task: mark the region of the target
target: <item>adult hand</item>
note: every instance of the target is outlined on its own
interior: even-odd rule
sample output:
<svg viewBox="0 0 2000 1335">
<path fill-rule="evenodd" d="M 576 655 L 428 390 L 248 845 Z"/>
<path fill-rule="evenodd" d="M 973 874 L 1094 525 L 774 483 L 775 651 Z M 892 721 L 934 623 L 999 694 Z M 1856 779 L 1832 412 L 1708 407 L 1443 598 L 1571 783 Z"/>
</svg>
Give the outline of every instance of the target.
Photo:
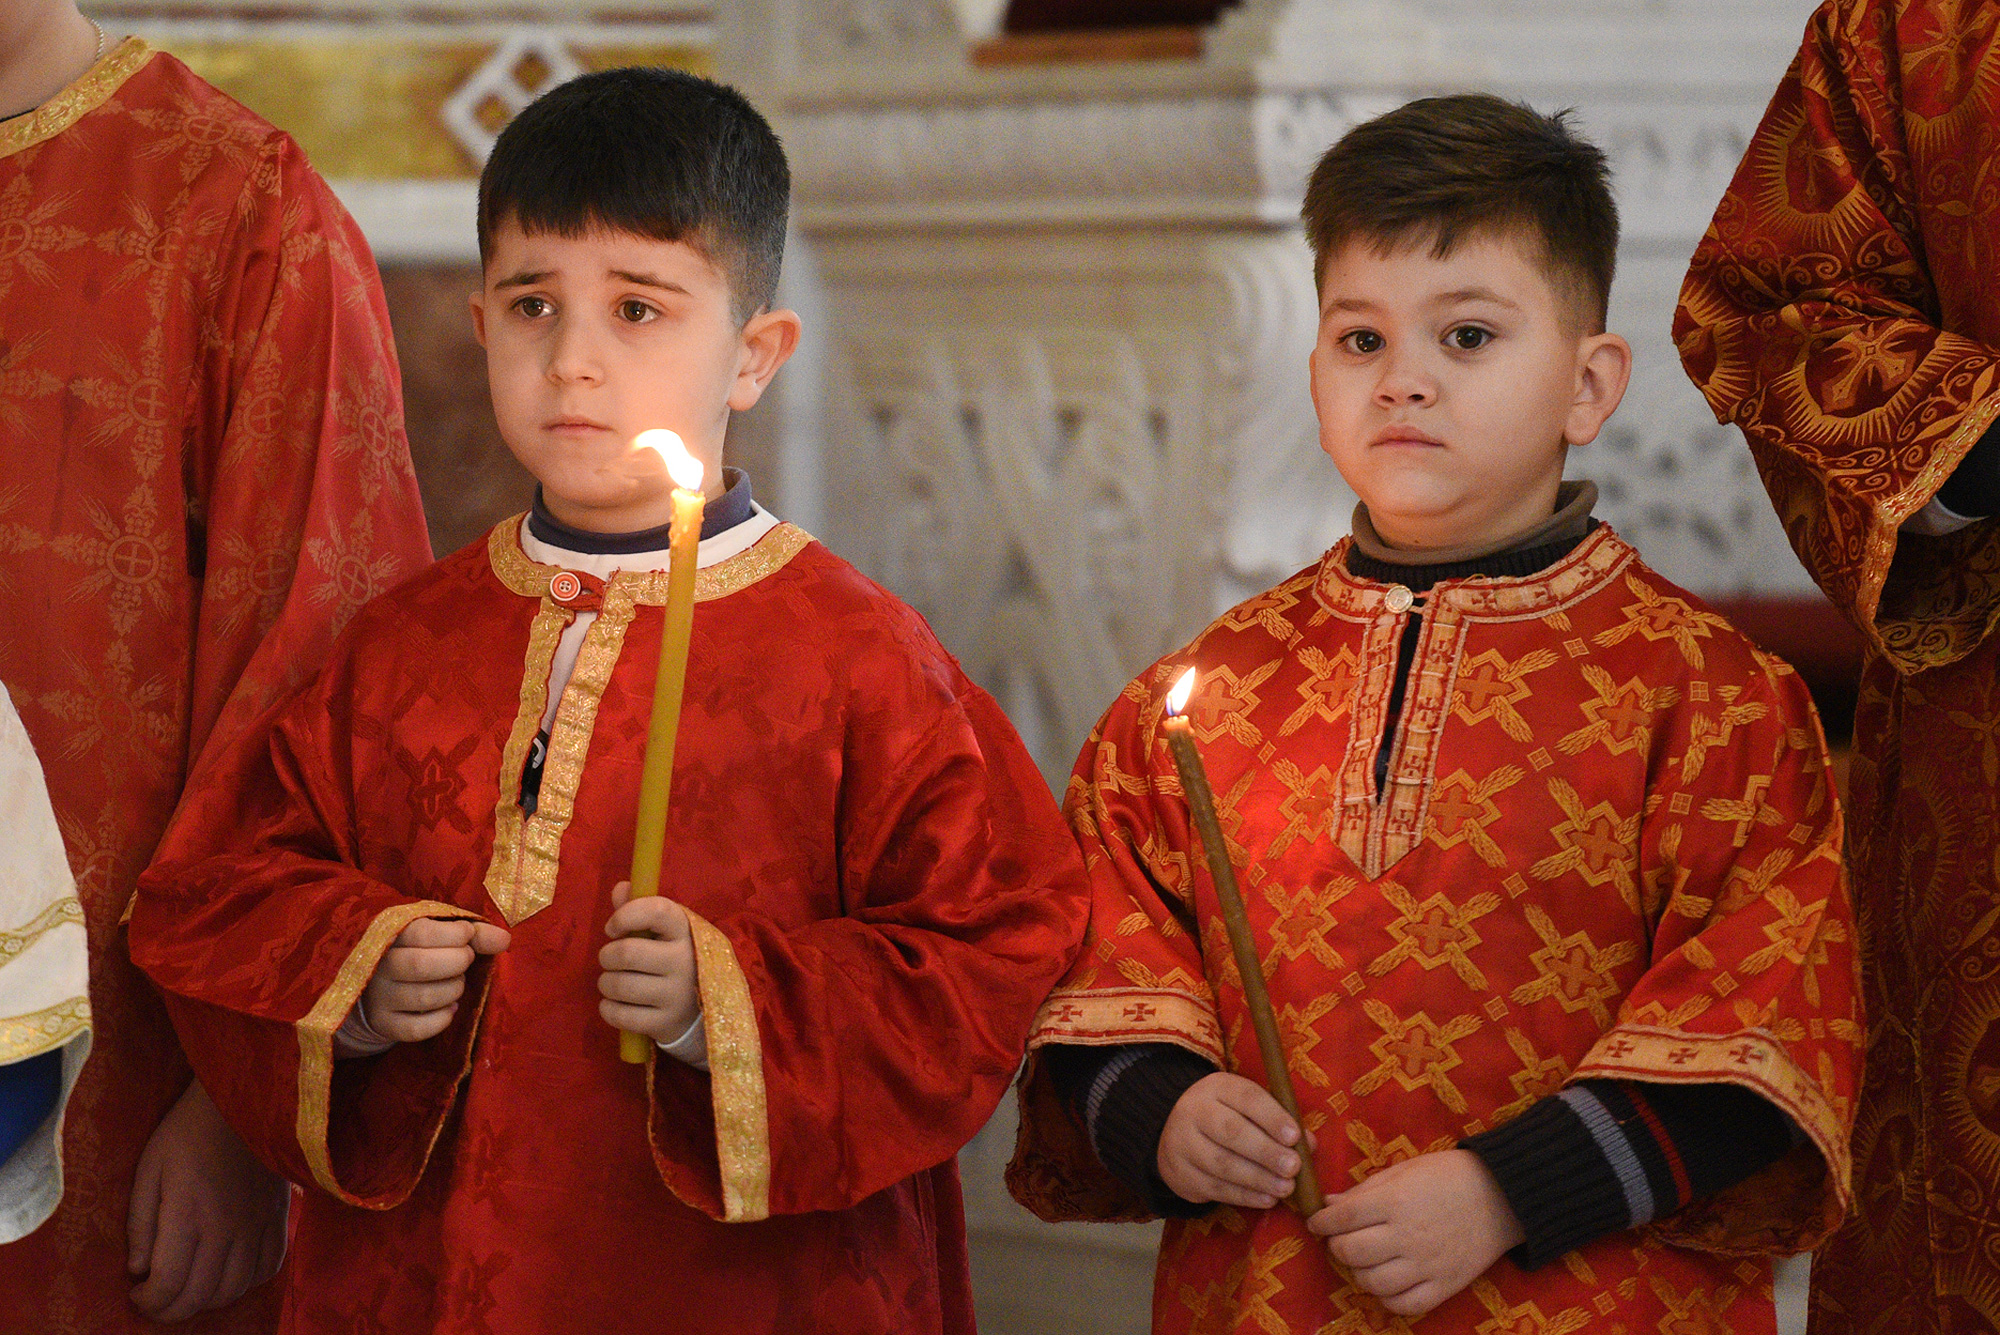
<svg viewBox="0 0 2000 1335">
<path fill-rule="evenodd" d="M 1459 1148 L 1420 1156 L 1392 1165 L 1335 1197 L 1307 1221 L 1308 1230 L 1327 1238 L 1330 1256 L 1351 1271 L 1358 1286 L 1377 1297 L 1391 1314 L 1408 1319 L 1422 1316 L 1458 1293 L 1525 1237 L 1495 1180 L 1475 1154 Z"/>
<path fill-rule="evenodd" d="M 133 1304 L 157 1321 L 174 1322 L 229 1304 L 276 1273 L 285 1253 L 291 1185 L 264 1167 L 229 1126 L 197 1080 L 163 1118 L 138 1161 L 128 1221 L 128 1271 L 138 1282 L 130 1293 Z"/>
<path fill-rule="evenodd" d="M 605 933 L 615 939 L 600 950 L 600 1012 L 605 1021 L 621 1031 L 647 1035 L 662 1044 L 674 1042 L 689 1030 L 700 1010 L 691 928 L 685 910 L 672 900 L 657 896 L 631 899 L 629 882 L 620 882 L 613 890 L 614 913 L 606 924 Z"/>
<path fill-rule="evenodd" d="M 1301 1139 L 1300 1127 L 1262 1085 L 1225 1071 L 1202 1078 L 1177 1100 L 1163 1131 L 1156 1164 L 1163 1180 L 1178 1196 L 1193 1202 L 1218 1202 L 1254 1209 L 1269 1209 L 1292 1192 L 1301 1161 L 1297 1149 Z"/>
<path fill-rule="evenodd" d="M 465 976 L 476 956 L 504 952 L 511 939 L 507 931 L 490 923 L 466 920 L 420 919 L 406 926 L 383 956 L 360 1001 L 368 1027 L 382 1038 L 398 1042 L 419 1042 L 442 1032 L 452 1021 L 465 988 Z"/>
</svg>

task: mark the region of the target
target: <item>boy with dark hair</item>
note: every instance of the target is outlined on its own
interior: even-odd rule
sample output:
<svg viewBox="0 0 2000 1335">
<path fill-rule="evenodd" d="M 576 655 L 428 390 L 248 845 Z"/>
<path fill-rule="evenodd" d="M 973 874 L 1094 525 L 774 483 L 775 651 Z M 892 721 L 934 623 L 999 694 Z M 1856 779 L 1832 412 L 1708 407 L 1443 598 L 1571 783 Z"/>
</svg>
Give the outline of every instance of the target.
<svg viewBox="0 0 2000 1335">
<path fill-rule="evenodd" d="M 1560 1330 L 1771 1329 L 1772 1256 L 1809 1247 L 1837 1223 L 1849 1203 L 1848 1136 L 1861 1033 L 1836 800 L 1815 715 L 1796 676 L 1656 574 L 1590 512 L 1595 489 L 1561 481 L 1566 448 L 1590 442 L 1623 396 L 1631 350 L 1603 325 L 1618 230 L 1603 157 L 1555 118 L 1484 95 L 1420 100 L 1354 130 L 1319 163 L 1304 202 L 1323 315 L 1310 372 L 1323 445 L 1360 497 L 1352 535 L 1316 565 L 1235 609 L 1126 689 L 1082 751 L 1067 802 L 1096 892 L 1087 945 L 1033 1030 L 1013 1191 L 1045 1218 L 1167 1218 L 1153 1316 L 1156 1331 L 1391 1330 Z M 1187 711 L 1219 800 L 1301 1102 L 1302 1128 L 1271 1098 L 1205 865 L 1160 728 L 1165 690 L 1192 665 L 1200 683 Z M 1309 1154 L 1329 1199 L 1309 1220 L 1282 1206 Z"/>
<path fill-rule="evenodd" d="M 955 1155 L 1004 1094 L 1035 1007 L 1072 957 L 1088 907 L 1082 871 L 1043 782 L 994 702 L 968 681 L 914 613 L 752 500 L 746 477 L 717 467 L 729 414 L 751 407 L 792 349 L 798 318 L 772 307 L 788 183 L 780 144 L 742 97 L 686 74 L 617 69 L 558 87 L 503 131 L 481 183 L 484 288 L 471 302 L 503 437 L 541 484 L 534 508 L 363 611 L 315 685 L 279 709 L 269 743 L 240 749 L 183 811 L 144 884 L 132 924 L 132 954 L 161 986 L 196 1067 L 258 1152 L 304 1185 L 284 1330 L 540 1334 L 563 1330 L 973 1332 Z M 676 429 L 722 485 L 710 487 L 661 897 L 627 901 L 637 782 L 662 626 L 670 479 L 633 436 L 656 425 Z M 644 1068 L 619 1062 L 619 1030 L 653 1038 Z"/>
</svg>

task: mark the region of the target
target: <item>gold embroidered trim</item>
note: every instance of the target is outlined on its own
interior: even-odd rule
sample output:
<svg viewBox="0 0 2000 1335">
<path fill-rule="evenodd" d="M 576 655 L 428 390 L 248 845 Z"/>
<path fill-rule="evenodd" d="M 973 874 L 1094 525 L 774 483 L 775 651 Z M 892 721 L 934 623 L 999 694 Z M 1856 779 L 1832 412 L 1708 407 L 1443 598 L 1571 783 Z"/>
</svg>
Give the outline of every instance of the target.
<svg viewBox="0 0 2000 1335">
<path fill-rule="evenodd" d="M 607 588 L 599 615 L 587 631 L 552 725 L 535 814 L 521 823 L 521 852 L 509 903 L 502 906 L 511 926 L 547 907 L 554 900 L 562 841 L 574 814 L 576 797 L 594 730 L 596 715 L 635 613 L 627 589 Z M 518 792 L 518 772 L 512 788 L 502 790 L 503 804 L 510 792 Z M 546 666 L 539 673 L 546 680 Z"/>
<path fill-rule="evenodd" d="M 1456 605 L 1448 600 L 1429 610 L 1412 670 L 1416 682 L 1399 723 L 1388 779 L 1391 790 L 1375 807 L 1378 831 L 1368 843 L 1368 876 L 1379 877 L 1415 847 L 1422 838 L 1430 795 L 1434 784 L 1440 737 L 1450 713 L 1463 646 L 1463 617 Z"/>
<path fill-rule="evenodd" d="M 1569 1078 L 1573 1081 L 1589 1077 L 1607 1077 L 1659 1083 L 1729 1083 L 1748 1088 L 1770 1099 L 1812 1140 L 1826 1162 L 1843 1206 L 1851 1200 L 1851 1170 L 1847 1130 L 1821 1085 L 1800 1069 L 1774 1037 L 1757 1030 L 1727 1035 L 1703 1035 L 1620 1024 L 1602 1035 Z"/>
<path fill-rule="evenodd" d="M 745 551 L 697 571 L 694 600 L 701 603 L 745 590 L 785 566 L 813 541 L 810 535 L 790 523 L 780 523 Z M 559 569 L 533 561 L 519 547 L 519 531 L 523 516 L 517 515 L 502 522 L 489 532 L 488 554 L 496 576 L 516 594 L 542 598 L 548 594 L 548 582 Z M 605 584 L 607 599 L 613 589 L 623 588 L 633 604 L 644 606 L 665 606 L 668 572 L 621 572 Z"/>
<path fill-rule="evenodd" d="M 391 907 L 378 914 L 312 1009 L 295 1025 L 300 1049 L 296 1135 L 315 1182 L 347 1204 L 375 1208 L 373 1203 L 346 1192 L 334 1177 L 327 1140 L 333 1063 L 333 1036 L 367 985 L 384 954 L 401 931 L 419 918 L 436 918 L 481 921 L 480 914 L 438 901 L 421 901 Z M 444 1123 L 441 1118 L 431 1138 L 433 1144 Z M 427 1163 L 431 1146 L 427 1144 L 424 1157 Z"/>
<path fill-rule="evenodd" d="M 1394 683 L 1394 667 L 1404 621 L 1383 603 L 1375 609 L 1359 652 L 1367 671 L 1360 675 L 1353 699 L 1349 742 L 1338 789 L 1343 801 L 1335 819 L 1335 841 L 1357 867 L 1368 869 L 1377 840 L 1371 836 L 1379 805 L 1374 799 L 1374 764 Z"/>
<path fill-rule="evenodd" d="M 1638 556 L 1607 524 L 1600 524 L 1578 547 L 1550 568 L 1531 576 L 1501 579 L 1480 578 L 1440 586 L 1429 595 L 1433 607 L 1447 602 L 1472 620 L 1519 620 L 1543 616 L 1571 605 L 1595 592 Z M 1314 586 L 1316 596 L 1330 611 L 1352 618 L 1373 618 L 1386 612 L 1389 586 L 1351 575 L 1345 566 L 1352 538 L 1337 543 L 1323 559 Z"/>
<path fill-rule="evenodd" d="M 14 931 L 0 931 L 0 963 L 6 963 L 20 956 L 38 939 L 57 928 L 71 924 L 82 925 L 85 921 L 83 909 L 79 901 L 72 897 L 65 897 L 50 905 L 22 928 Z"/>
<path fill-rule="evenodd" d="M 493 851 L 485 881 L 485 890 L 511 926 L 533 911 L 525 902 L 533 896 L 529 886 L 542 887 L 541 867 L 528 868 L 525 848 L 546 846 L 547 840 L 531 839 L 519 799 L 521 780 L 527 756 L 546 710 L 548 686 L 557 645 L 575 613 L 545 596 L 530 631 L 516 720 L 502 754 L 495 814 Z M 546 868 L 546 889 L 553 896 L 554 866 Z M 548 792 L 549 775 L 545 767 L 543 792 Z M 549 899 L 545 897 L 536 907 L 545 907 Z"/>
<path fill-rule="evenodd" d="M 154 54 L 142 39 L 134 37 L 128 38 L 36 110 L 0 124 L 0 157 L 9 156 L 58 135 L 104 102 Z"/>
<path fill-rule="evenodd" d="M 91 1011 L 87 996 L 66 1000 L 34 1013 L 0 1019 L 0 1064 L 11 1064 L 61 1047 L 91 1027 Z"/>
<path fill-rule="evenodd" d="M 1942 449 L 1934 449 L 1910 486 L 1896 496 L 1878 504 L 1875 523 L 1864 533 L 1864 553 L 1854 592 L 1855 609 L 1866 636 L 1903 674 L 1956 661 L 2000 626 L 2000 601 L 1988 607 L 1978 622 L 1976 635 L 1956 637 L 1959 648 L 1939 656 L 1912 652 L 1900 635 L 1892 646 L 1887 630 L 1897 621 L 1882 622 L 1881 601 L 1898 547 L 1902 524 L 1929 502 L 1982 436 L 2000 417 L 2000 393 L 1994 393 L 1970 407 Z"/>
<path fill-rule="evenodd" d="M 1029 1050 L 1051 1043 L 1099 1046 L 1133 1042 L 1169 1042 L 1182 1046 L 1222 1067 L 1228 1068 L 1218 1016 L 1211 1002 L 1179 992 L 1154 989 L 1093 989 L 1087 992 L 1057 992 L 1044 1002 L 1031 1030 Z"/>
<path fill-rule="evenodd" d="M 600 704 L 638 605 L 664 606 L 667 580 L 666 572 L 622 572 L 605 583 L 601 611 L 588 630 L 553 721 L 535 815 L 525 817 L 518 800 L 522 768 L 547 706 L 547 686 L 557 646 L 574 613 L 551 597 L 550 583 L 562 570 L 533 561 L 519 547 L 521 516 L 515 515 L 489 530 L 487 552 L 494 574 L 511 592 L 543 600 L 530 634 L 517 717 L 502 757 L 493 849 L 484 887 L 509 924 L 515 925 L 553 902 L 562 840 L 571 819 Z M 786 565 L 813 540 L 803 530 L 781 523 L 746 551 L 698 572 L 695 591 L 697 602 L 723 597 L 749 587 Z"/>
<path fill-rule="evenodd" d="M 767 1096 L 762 1066 L 761 1043 L 751 992 L 729 939 L 710 923 L 689 910 L 701 1004 L 707 1040 L 721 1188 L 725 1222 L 752 1222 L 768 1218 L 771 1169 Z"/>
</svg>

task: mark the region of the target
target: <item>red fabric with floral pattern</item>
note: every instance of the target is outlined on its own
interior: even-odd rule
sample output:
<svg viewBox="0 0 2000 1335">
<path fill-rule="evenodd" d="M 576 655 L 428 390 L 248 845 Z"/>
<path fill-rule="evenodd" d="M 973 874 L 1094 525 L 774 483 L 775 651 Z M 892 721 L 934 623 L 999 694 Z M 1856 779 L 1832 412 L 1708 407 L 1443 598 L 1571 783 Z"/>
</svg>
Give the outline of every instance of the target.
<svg viewBox="0 0 2000 1335">
<path fill-rule="evenodd" d="M 0 125 L 0 458 L 0 584 L 9 612 L 0 634 L 0 672 L 42 759 L 88 921 L 96 1044 L 67 1112 L 65 1203 L 30 1237 L 0 1250 L 0 1330 L 56 1335 L 154 1330 L 127 1302 L 126 1219 L 133 1169 L 153 1129 L 190 1077 L 158 997 L 128 961 L 118 922 L 177 802 L 216 753 L 323 663 L 337 630 L 364 601 L 427 565 L 431 556 L 402 428 L 398 372 L 375 268 L 358 231 L 290 139 L 197 79 L 179 62 L 128 41 L 39 111 Z M 178 1329 L 193 1333 L 269 1331 L 277 1284 Z"/>
<path fill-rule="evenodd" d="M 1903 531 L 2000 416 L 2000 195 L 2000 5 L 1969 0 L 1841 0 L 1821 6 L 1691 264 L 1675 328 L 1685 366 L 1720 418 L 1741 425 L 1798 557 L 1869 643 L 1854 728 L 1849 857 L 1862 936 L 1871 1034 L 1854 1144 L 1858 1210 L 1814 1265 L 1814 1330 L 1892 1335 L 2000 1330 L 2000 862 L 2000 524 L 1989 518 L 1942 538 Z"/>
</svg>

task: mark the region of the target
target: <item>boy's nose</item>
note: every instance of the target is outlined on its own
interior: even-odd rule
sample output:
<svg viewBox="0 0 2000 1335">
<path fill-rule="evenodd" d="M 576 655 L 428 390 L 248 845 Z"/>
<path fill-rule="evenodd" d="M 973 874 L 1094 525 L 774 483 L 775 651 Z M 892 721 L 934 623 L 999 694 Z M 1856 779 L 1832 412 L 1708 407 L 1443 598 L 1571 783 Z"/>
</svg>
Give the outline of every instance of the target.
<svg viewBox="0 0 2000 1335">
<path fill-rule="evenodd" d="M 595 343 L 582 323 L 559 320 L 551 340 L 547 370 L 550 379 L 558 383 L 594 383 L 602 379 L 602 366 Z"/>
<path fill-rule="evenodd" d="M 1436 386 L 1433 379 L 1409 364 L 1397 363 L 1385 368 L 1377 386 L 1376 399 L 1383 406 L 1404 406 L 1430 403 L 1436 398 Z"/>
</svg>

